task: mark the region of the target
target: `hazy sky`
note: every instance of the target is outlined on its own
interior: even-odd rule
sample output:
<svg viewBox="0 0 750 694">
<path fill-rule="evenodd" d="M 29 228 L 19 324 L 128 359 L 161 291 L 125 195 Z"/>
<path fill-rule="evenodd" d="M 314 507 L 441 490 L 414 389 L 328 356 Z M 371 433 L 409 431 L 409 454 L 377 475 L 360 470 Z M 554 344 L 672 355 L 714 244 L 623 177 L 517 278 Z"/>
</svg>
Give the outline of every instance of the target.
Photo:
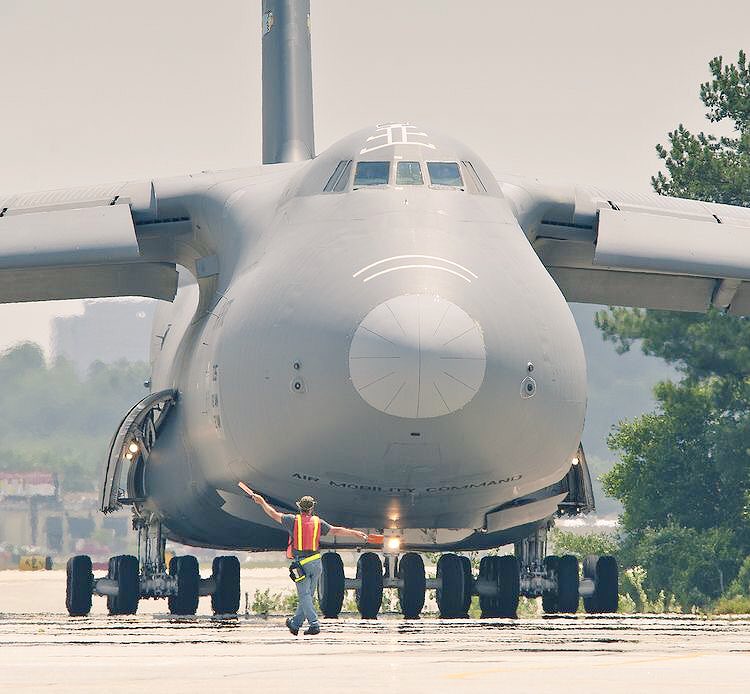
<svg viewBox="0 0 750 694">
<path fill-rule="evenodd" d="M 654 148 L 679 121 L 694 129 L 711 127 L 702 117 L 697 85 L 708 77 L 707 61 L 718 53 L 733 60 L 740 48 L 749 48 L 750 4 L 745 0 L 698 1 L 684 0 L 572 1 L 440 0 L 312 0 L 312 16 L 317 151 L 354 129 L 383 120 L 400 119 L 429 124 L 467 142 L 497 171 L 644 191 L 659 165 Z M 139 179 L 259 163 L 261 149 L 260 68 L 261 0 L 0 0 L 0 191 L 7 193 L 130 179 Z M 80 301 L 0 306 L 0 348 L 23 338 L 47 343 L 50 315 L 80 311 Z"/>
</svg>

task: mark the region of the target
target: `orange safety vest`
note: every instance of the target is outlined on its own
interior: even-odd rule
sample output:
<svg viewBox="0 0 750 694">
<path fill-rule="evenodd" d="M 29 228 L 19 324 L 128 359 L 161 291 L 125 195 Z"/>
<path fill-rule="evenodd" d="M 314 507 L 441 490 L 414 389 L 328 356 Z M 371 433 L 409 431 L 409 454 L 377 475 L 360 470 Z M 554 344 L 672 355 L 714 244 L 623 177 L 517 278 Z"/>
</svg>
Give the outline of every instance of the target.
<svg viewBox="0 0 750 694">
<path fill-rule="evenodd" d="M 306 514 L 296 514 L 293 530 L 290 536 L 287 552 L 287 558 L 293 558 L 293 551 L 304 552 L 311 551 L 316 553 L 319 549 L 320 527 L 320 518 L 316 515 L 310 516 Z"/>
</svg>

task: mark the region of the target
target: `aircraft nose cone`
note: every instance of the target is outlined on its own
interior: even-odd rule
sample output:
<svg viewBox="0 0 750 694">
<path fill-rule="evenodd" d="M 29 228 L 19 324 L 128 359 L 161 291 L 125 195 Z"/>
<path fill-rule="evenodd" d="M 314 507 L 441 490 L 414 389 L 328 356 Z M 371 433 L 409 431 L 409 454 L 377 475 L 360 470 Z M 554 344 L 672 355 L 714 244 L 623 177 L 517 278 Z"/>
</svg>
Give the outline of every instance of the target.
<svg viewBox="0 0 750 694">
<path fill-rule="evenodd" d="M 433 295 L 401 295 L 378 305 L 361 322 L 352 339 L 349 356 L 349 366 L 352 383 L 359 394 L 369 405 L 387 414 L 407 418 L 429 418 L 449 414 L 465 406 L 478 391 L 484 379 L 486 360 L 485 345 L 480 325 L 454 303 Z"/>
</svg>

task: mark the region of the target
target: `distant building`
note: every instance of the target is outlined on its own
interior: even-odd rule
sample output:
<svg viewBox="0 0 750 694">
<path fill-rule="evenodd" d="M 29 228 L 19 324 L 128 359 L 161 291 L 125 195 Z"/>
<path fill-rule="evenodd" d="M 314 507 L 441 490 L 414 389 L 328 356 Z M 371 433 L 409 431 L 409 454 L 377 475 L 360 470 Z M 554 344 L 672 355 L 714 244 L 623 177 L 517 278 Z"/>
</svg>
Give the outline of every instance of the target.
<svg viewBox="0 0 750 694">
<path fill-rule="evenodd" d="M 14 472 L 0 472 L 0 569 L 14 565 L 12 557 L 25 552 L 28 547 L 55 555 L 66 555 L 74 551 L 79 545 L 92 554 L 106 554 L 110 550 L 122 550 L 128 539 L 131 512 L 129 508 L 124 508 L 117 512 L 106 516 L 98 512 L 98 495 L 91 493 L 72 493 L 61 496 L 57 475 L 51 472 L 35 471 Z"/>
<path fill-rule="evenodd" d="M 44 544 L 53 545 L 57 548 L 62 546 L 61 531 L 53 538 L 54 529 L 50 527 L 50 516 L 59 516 L 61 508 L 57 475 L 51 472 L 31 471 L 20 472 L 8 471 L 0 473 L 0 542 L 18 545 L 33 545 Z"/>
<path fill-rule="evenodd" d="M 131 361 L 148 361 L 148 355 L 151 325 L 157 301 L 134 299 L 115 299 L 111 300 L 89 300 L 84 303 L 84 313 L 81 315 L 55 318 L 52 323 L 51 350 L 53 359 L 63 356 L 71 361 L 79 373 L 85 373 L 91 363 L 97 360 L 110 363 L 123 359 Z"/>
<path fill-rule="evenodd" d="M 28 472 L 0 472 L 0 501 L 8 499 L 18 499 L 43 498 L 56 500 L 60 490 L 56 473 L 30 471 Z"/>
</svg>

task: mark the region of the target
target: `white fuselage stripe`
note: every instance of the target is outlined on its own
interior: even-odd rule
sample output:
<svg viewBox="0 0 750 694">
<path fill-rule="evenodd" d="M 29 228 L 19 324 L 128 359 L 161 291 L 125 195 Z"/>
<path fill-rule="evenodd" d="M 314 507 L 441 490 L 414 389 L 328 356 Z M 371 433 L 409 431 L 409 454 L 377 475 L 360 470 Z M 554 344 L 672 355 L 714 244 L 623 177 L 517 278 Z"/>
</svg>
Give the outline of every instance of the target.
<svg viewBox="0 0 750 694">
<path fill-rule="evenodd" d="M 377 266 L 394 260 L 413 259 L 433 260 L 442 262 L 460 269 L 478 280 L 478 276 L 467 268 L 455 262 L 440 257 L 428 255 L 400 255 L 383 259 L 369 265 L 356 272 L 352 277 L 355 278 L 367 271 Z"/>
<path fill-rule="evenodd" d="M 410 264 L 393 267 L 383 270 L 364 278 L 363 282 L 367 282 L 379 276 L 399 270 L 422 268 L 420 269 L 432 269 L 447 272 L 459 277 L 469 283 L 473 280 L 454 270 L 440 266 L 425 264 Z"/>
</svg>

